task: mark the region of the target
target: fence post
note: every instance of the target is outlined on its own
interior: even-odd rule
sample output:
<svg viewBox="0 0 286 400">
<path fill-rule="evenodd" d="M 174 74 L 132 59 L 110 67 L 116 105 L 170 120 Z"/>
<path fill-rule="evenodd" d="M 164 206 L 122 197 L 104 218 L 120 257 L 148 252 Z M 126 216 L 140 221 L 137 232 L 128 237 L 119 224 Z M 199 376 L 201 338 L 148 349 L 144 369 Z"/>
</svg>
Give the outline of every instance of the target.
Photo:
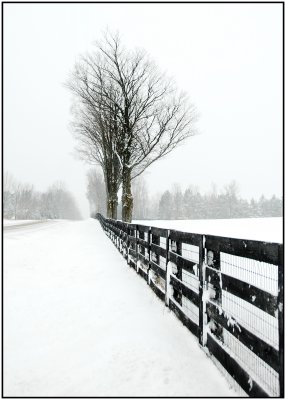
<svg viewBox="0 0 286 400">
<path fill-rule="evenodd" d="M 151 242 L 156 245 L 160 246 L 160 237 L 155 235 L 152 232 L 152 239 L 150 243 L 151 245 Z M 159 255 L 155 253 L 156 263 L 157 264 L 159 265 L 160 261 L 160 257 Z M 153 259 L 152 261 L 154 261 Z"/>
<path fill-rule="evenodd" d="M 278 316 L 279 338 L 279 365 L 280 363 L 279 377 L 280 397 L 284 399 L 284 256 L 283 245 L 278 245 L 278 304 Z"/>
<path fill-rule="evenodd" d="M 119 249 L 119 234 L 120 234 L 118 222 L 117 220 L 116 229 L 116 248 Z"/>
<path fill-rule="evenodd" d="M 127 263 L 130 267 L 132 264 L 130 262 L 129 256 L 130 244 L 129 238 L 131 231 L 130 227 L 128 224 L 126 230 L 127 231 L 126 242 L 126 257 Z"/>
<path fill-rule="evenodd" d="M 129 223 L 127 223 L 127 242 L 126 240 L 127 248 L 127 262 L 129 262 L 129 253 L 131 245 L 131 242 L 129 238 L 131 235 L 132 230 Z"/>
<path fill-rule="evenodd" d="M 170 275 L 169 256 L 169 246 L 170 234 L 170 230 L 167 231 L 166 244 L 166 271 L 165 290 L 165 304 L 168 308 L 169 304 L 169 300 L 170 282 Z"/>
<path fill-rule="evenodd" d="M 206 261 L 205 259 L 206 267 L 205 275 L 206 287 L 206 291 L 210 289 L 214 292 L 210 294 L 209 298 L 213 299 L 217 304 L 221 305 L 222 297 L 221 272 L 220 274 L 220 252 L 219 247 L 210 240 L 212 244 L 211 247 L 208 244 L 208 239 L 206 236 L 205 253 Z M 213 326 L 217 327 L 212 332 L 223 342 L 223 328 L 214 321 L 213 322 Z M 213 287 L 208 287 L 210 283 Z M 214 248 L 211 248 L 212 246 L 213 244 Z M 203 305 L 206 307 L 206 304 Z"/>
<path fill-rule="evenodd" d="M 139 230 L 137 225 L 136 224 L 137 229 L 136 242 L 136 248 L 137 264 L 137 272 L 139 273 L 138 261 L 139 259 L 138 254 L 142 254 L 143 253 L 142 246 L 138 244 L 138 238 L 144 240 L 145 240 L 145 234 L 143 230 L 143 232 Z M 144 257 L 145 255 L 145 247 L 144 249 Z"/>
<path fill-rule="evenodd" d="M 120 241 L 119 250 L 122 255 L 123 255 L 123 226 L 122 224 L 124 223 L 120 222 Z"/>
<path fill-rule="evenodd" d="M 148 232 L 148 262 L 147 279 L 147 284 L 150 285 L 150 273 L 151 265 L 150 267 L 151 255 L 151 227 L 149 227 Z"/>
<path fill-rule="evenodd" d="M 136 270 L 137 274 L 139 272 L 138 263 L 138 248 L 137 244 L 138 230 L 138 226 L 136 223 L 135 228 L 134 234 L 135 238 L 135 247 L 136 259 L 135 257 L 136 263 Z"/>
<path fill-rule="evenodd" d="M 155 253 L 155 255 L 153 252 L 153 256 L 155 259 L 156 260 L 152 259 L 151 247 L 151 243 L 152 244 L 160 245 L 160 237 L 157 236 L 152 233 L 152 226 L 150 229 L 150 239 L 149 244 L 150 242 L 149 249 L 149 260 L 154 262 L 157 264 L 159 264 L 160 257 L 159 255 Z M 149 266 L 148 273 L 148 281 L 150 285 L 151 278 L 150 274 L 152 269 L 150 264 Z M 152 276 L 154 277 L 153 273 L 152 271 Z M 152 239 L 151 237 L 152 234 Z"/>
<path fill-rule="evenodd" d="M 113 221 L 112 219 L 110 222 L 111 235 L 111 239 L 114 245 L 115 239 L 114 228 Z"/>
<path fill-rule="evenodd" d="M 201 236 L 201 238 L 199 248 L 199 342 L 201 346 L 204 346 L 204 335 L 205 316 L 206 308 L 205 303 L 203 299 L 203 295 L 205 287 L 205 278 L 204 261 L 205 249 L 204 245 L 205 241 L 205 236 Z"/>
<path fill-rule="evenodd" d="M 178 290 L 178 289 L 173 288 L 173 296 L 174 298 L 177 302 L 179 304 L 182 306 L 182 289 Z M 181 256 L 182 254 L 182 242 L 180 241 L 176 241 L 176 253 Z M 177 273 L 175 274 L 180 281 L 182 281 L 182 268 L 177 265 Z"/>
<path fill-rule="evenodd" d="M 126 222 L 124 222 L 124 251 L 125 255 L 124 253 L 124 257 L 127 261 L 128 255 L 128 226 Z"/>
<path fill-rule="evenodd" d="M 206 257 L 207 257 L 206 261 L 207 267 L 211 268 L 207 268 L 206 275 L 206 281 L 208 286 L 209 282 L 212 286 L 215 293 L 214 301 L 215 299 L 220 305 L 221 301 L 222 291 L 220 283 L 220 256 L 219 251 L 215 251 L 207 248 L 206 253 Z M 218 272 L 215 271 L 217 270 Z"/>
</svg>

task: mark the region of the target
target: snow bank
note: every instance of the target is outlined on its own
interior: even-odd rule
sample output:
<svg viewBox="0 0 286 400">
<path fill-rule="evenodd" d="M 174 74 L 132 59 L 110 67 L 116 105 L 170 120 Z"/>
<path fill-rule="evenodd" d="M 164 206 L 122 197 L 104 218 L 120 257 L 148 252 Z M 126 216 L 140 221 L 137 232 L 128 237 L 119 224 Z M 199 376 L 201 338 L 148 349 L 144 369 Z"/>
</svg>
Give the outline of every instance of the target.
<svg viewBox="0 0 286 400">
<path fill-rule="evenodd" d="M 199 347 L 197 340 L 164 305 L 147 286 L 145 281 L 127 266 L 126 262 L 103 232 L 98 222 L 94 220 L 62 222 L 48 226 L 43 230 L 36 228 L 30 231 L 18 230 L 4 235 L 4 396 L 20 396 L 67 396 L 132 396 L 216 396 L 221 397 L 237 395 L 213 363 Z"/>
</svg>

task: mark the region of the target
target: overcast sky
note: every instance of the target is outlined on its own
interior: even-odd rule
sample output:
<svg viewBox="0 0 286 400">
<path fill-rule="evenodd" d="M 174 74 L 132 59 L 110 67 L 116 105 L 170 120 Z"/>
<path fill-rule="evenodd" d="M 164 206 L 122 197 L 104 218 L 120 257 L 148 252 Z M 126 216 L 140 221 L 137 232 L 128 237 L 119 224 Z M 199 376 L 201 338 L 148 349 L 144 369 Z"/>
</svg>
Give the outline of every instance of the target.
<svg viewBox="0 0 286 400">
<path fill-rule="evenodd" d="M 89 167 L 74 157 L 75 141 L 69 129 L 71 97 L 63 85 L 73 67 L 77 56 L 92 49 L 94 41 L 100 39 L 107 27 L 112 31 L 118 30 L 126 47 L 140 47 L 145 49 L 161 68 L 175 79 L 179 88 L 186 91 L 201 115 L 197 125 L 200 134 L 192 138 L 164 159 L 150 167 L 145 177 L 151 193 L 168 189 L 175 182 L 181 183 L 183 189 L 190 184 L 198 185 L 202 192 L 207 191 L 213 181 L 221 188 L 233 179 L 238 182 L 241 197 L 257 198 L 263 193 L 268 197 L 274 194 L 282 196 L 282 4 L 4 4 L 4 168 L 21 181 L 31 183 L 39 190 L 44 190 L 55 181 L 62 180 L 73 193 L 78 201 L 84 215 L 88 216 L 88 205 L 85 197 L 86 187 L 86 172 Z"/>
</svg>

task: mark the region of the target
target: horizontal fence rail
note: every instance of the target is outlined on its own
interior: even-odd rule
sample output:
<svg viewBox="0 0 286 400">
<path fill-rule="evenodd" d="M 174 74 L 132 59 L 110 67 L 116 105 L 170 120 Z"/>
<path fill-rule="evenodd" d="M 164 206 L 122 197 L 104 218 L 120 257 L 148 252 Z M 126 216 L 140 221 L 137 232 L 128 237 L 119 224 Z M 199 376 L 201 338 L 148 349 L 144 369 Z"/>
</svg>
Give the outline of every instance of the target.
<svg viewBox="0 0 286 400">
<path fill-rule="evenodd" d="M 284 397 L 284 283 L 284 268 L 283 245 L 281 244 L 197 234 L 127 223 L 104 218 L 101 214 L 95 215 L 106 234 L 126 259 L 128 264 L 143 278 L 155 293 L 196 337 L 203 350 L 231 376 L 249 397 Z"/>
</svg>

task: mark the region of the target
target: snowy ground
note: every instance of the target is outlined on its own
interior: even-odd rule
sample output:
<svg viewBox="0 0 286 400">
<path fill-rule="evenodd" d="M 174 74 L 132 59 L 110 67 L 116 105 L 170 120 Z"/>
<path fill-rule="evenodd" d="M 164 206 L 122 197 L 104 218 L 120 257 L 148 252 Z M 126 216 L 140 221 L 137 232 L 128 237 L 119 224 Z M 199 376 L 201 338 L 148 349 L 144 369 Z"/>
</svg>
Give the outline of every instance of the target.
<svg viewBox="0 0 286 400">
<path fill-rule="evenodd" d="M 22 233 L 25 228 L 25 231 L 37 230 L 38 231 L 44 229 L 45 229 L 50 225 L 51 225 L 61 221 L 59 220 L 4 220 L 4 231 L 5 233 L 13 231 L 21 230 Z"/>
<path fill-rule="evenodd" d="M 4 229 L 10 227 L 18 226 L 23 225 L 29 225 L 41 223 L 46 222 L 45 220 L 14 220 L 4 219 L 3 222 Z"/>
<path fill-rule="evenodd" d="M 133 223 L 137 223 L 139 224 L 160 227 L 168 229 L 174 229 L 186 232 L 215 235 L 236 238 L 282 243 L 283 239 L 283 220 L 279 217 L 274 218 L 257 218 L 235 219 L 198 220 L 151 220 L 133 221 Z"/>
<path fill-rule="evenodd" d="M 38 222 L 38 220 L 34 221 L 36 220 L 16 220 L 4 219 L 3 222 L 4 227 L 9 226 L 24 224 L 36 222 Z"/>
<path fill-rule="evenodd" d="M 5 232 L 4 239 L 4 396 L 193 396 L 237 396 L 212 362 L 198 346 L 197 340 L 163 304 L 147 286 L 145 281 L 135 274 L 103 232 L 98 222 L 91 220 L 48 224 L 45 229 L 39 226 L 29 230 L 25 227 Z"/>
</svg>

